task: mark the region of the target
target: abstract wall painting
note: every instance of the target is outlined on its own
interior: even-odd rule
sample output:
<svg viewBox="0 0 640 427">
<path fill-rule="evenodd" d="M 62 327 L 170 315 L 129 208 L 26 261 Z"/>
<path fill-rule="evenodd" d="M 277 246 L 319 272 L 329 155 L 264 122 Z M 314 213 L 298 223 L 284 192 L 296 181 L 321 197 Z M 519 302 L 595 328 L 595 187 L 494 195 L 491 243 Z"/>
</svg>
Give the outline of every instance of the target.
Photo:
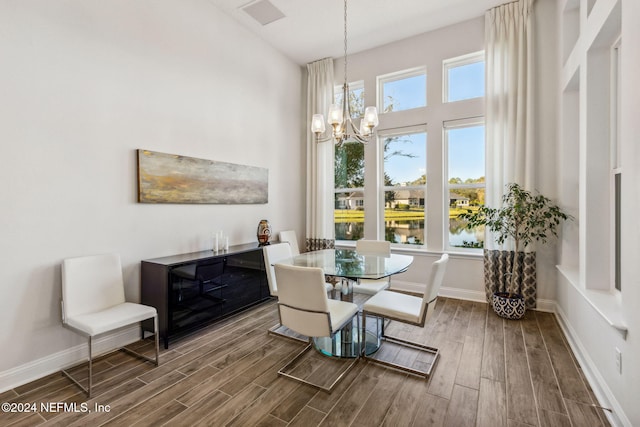
<svg viewBox="0 0 640 427">
<path fill-rule="evenodd" d="M 202 204 L 266 204 L 268 200 L 268 168 L 248 166 L 162 153 L 138 149 L 138 202 L 143 203 Z"/>
</svg>

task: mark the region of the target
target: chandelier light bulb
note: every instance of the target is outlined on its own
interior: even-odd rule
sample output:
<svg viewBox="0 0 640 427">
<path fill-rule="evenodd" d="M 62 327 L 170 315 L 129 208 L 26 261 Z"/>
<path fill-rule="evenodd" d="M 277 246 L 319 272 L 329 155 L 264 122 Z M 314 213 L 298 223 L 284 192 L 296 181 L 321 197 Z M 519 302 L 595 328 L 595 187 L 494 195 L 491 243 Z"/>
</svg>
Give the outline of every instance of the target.
<svg viewBox="0 0 640 427">
<path fill-rule="evenodd" d="M 360 121 L 360 126 L 359 130 L 361 135 L 367 137 L 371 134 L 371 127 L 368 126 L 364 118 Z"/>
<path fill-rule="evenodd" d="M 328 123 L 332 125 L 342 124 L 343 120 L 343 113 L 342 108 L 340 105 L 336 104 L 332 104 L 329 109 L 328 116 Z"/>
<path fill-rule="evenodd" d="M 368 127 L 373 127 L 371 128 L 378 126 L 379 123 L 377 111 L 377 108 L 373 106 L 368 106 L 370 107 L 366 107 L 364 115 L 364 119 L 363 119 Z"/>
<path fill-rule="evenodd" d="M 321 134 L 325 132 L 325 129 L 324 118 L 322 114 L 314 114 L 312 117 L 311 128 L 311 132 L 318 134 Z"/>
</svg>

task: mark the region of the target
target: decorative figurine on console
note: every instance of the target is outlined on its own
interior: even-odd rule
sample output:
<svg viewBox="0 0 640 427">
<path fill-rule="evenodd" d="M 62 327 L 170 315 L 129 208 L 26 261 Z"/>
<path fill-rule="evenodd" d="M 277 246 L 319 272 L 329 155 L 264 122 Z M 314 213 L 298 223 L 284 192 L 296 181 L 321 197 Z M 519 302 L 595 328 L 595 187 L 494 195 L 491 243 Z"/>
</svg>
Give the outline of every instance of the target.
<svg viewBox="0 0 640 427">
<path fill-rule="evenodd" d="M 257 238 L 260 246 L 270 245 L 269 241 L 272 233 L 272 230 L 268 220 L 264 219 L 259 222 L 257 230 Z"/>
</svg>

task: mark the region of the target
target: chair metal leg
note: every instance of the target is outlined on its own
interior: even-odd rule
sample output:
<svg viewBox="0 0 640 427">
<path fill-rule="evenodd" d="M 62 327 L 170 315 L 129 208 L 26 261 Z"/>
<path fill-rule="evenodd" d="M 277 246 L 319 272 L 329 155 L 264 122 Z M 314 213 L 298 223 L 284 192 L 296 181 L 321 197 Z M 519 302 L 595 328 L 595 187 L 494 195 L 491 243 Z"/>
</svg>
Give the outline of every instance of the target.
<svg viewBox="0 0 640 427">
<path fill-rule="evenodd" d="M 91 398 L 93 381 L 92 380 L 93 345 L 93 337 L 88 335 L 88 350 L 89 354 L 88 363 L 88 374 L 87 387 L 84 386 L 77 380 L 66 370 L 61 370 L 62 374 L 68 378 L 80 388 L 85 394 L 86 392 L 88 398 Z M 120 348 L 119 350 L 155 364 L 155 366 L 159 366 L 159 344 L 158 321 L 157 314 L 154 318 L 155 361 L 153 358 L 141 354 L 125 347 Z"/>
<path fill-rule="evenodd" d="M 144 360 L 155 364 L 155 366 L 159 366 L 159 346 L 158 321 L 157 314 L 154 318 L 155 352 L 155 360 L 152 358 L 125 347 L 120 348 L 120 350 L 134 356 Z"/>
<path fill-rule="evenodd" d="M 87 387 L 84 386 L 77 380 L 66 370 L 61 370 L 62 374 L 68 378 L 82 390 L 86 395 L 87 393 L 88 398 L 91 398 L 92 380 L 92 337 L 88 336 L 89 359 L 88 360 L 88 374 Z"/>
<path fill-rule="evenodd" d="M 292 366 L 310 350 L 313 349 L 313 345 L 312 338 L 309 338 L 308 345 L 283 367 L 278 371 L 278 375 L 283 376 L 303 384 L 305 384 L 321 390 L 327 393 L 331 393 L 335 387 L 354 366 L 358 359 L 359 358 L 354 358 L 333 382 L 327 387 L 311 382 L 299 377 L 290 374 L 285 371 Z"/>
<path fill-rule="evenodd" d="M 395 343 L 402 346 L 410 348 L 433 355 L 433 360 L 428 369 L 426 370 L 421 370 L 391 362 L 378 359 L 366 354 L 366 317 L 368 313 L 363 311 L 363 328 L 365 331 L 364 348 L 362 352 L 362 357 L 374 363 L 401 370 L 421 377 L 428 378 L 431 374 L 439 357 L 439 349 L 414 342 L 393 337 L 385 335 L 384 330 L 384 317 L 372 315 L 372 316 L 382 319 L 382 333 L 380 337 L 380 341 L 387 341 Z"/>
<path fill-rule="evenodd" d="M 91 398 L 92 384 L 92 359 L 93 351 L 92 347 L 93 341 L 92 336 L 89 336 L 89 353 L 88 374 L 88 398 Z"/>
<path fill-rule="evenodd" d="M 298 342 L 307 343 L 308 339 L 299 338 L 294 336 L 289 335 L 276 331 L 283 326 L 279 323 L 269 328 L 267 332 L 268 334 L 284 338 Z"/>
<path fill-rule="evenodd" d="M 155 344 L 156 362 L 156 366 L 159 366 L 159 333 L 158 322 L 158 318 L 157 314 L 154 318 L 154 326 Z"/>
</svg>

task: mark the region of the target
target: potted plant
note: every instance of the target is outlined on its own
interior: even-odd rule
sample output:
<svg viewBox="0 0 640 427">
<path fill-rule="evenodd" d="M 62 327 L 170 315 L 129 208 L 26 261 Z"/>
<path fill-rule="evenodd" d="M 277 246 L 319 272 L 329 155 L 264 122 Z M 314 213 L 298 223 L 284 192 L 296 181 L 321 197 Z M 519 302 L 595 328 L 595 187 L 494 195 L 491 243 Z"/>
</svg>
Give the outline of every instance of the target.
<svg viewBox="0 0 640 427">
<path fill-rule="evenodd" d="M 474 211 L 469 209 L 458 217 L 467 221 L 466 229 L 472 229 L 483 224 L 493 234 L 496 242 L 501 245 L 509 240 L 513 242 L 514 251 L 509 251 L 507 264 L 511 270 L 505 272 L 506 280 L 506 289 L 502 292 L 494 292 L 492 296 L 492 303 L 494 310 L 500 316 L 512 319 L 518 319 L 524 316 L 526 307 L 521 289 L 522 283 L 518 281 L 525 259 L 524 249 L 535 242 L 545 243 L 552 236 L 557 237 L 557 229 L 561 222 L 571 218 L 547 197 L 524 190 L 521 186 L 515 183 L 509 183 L 502 199 L 502 206 L 498 208 L 483 206 Z M 535 269 L 535 257 L 530 257 L 532 265 L 527 267 Z"/>
</svg>

